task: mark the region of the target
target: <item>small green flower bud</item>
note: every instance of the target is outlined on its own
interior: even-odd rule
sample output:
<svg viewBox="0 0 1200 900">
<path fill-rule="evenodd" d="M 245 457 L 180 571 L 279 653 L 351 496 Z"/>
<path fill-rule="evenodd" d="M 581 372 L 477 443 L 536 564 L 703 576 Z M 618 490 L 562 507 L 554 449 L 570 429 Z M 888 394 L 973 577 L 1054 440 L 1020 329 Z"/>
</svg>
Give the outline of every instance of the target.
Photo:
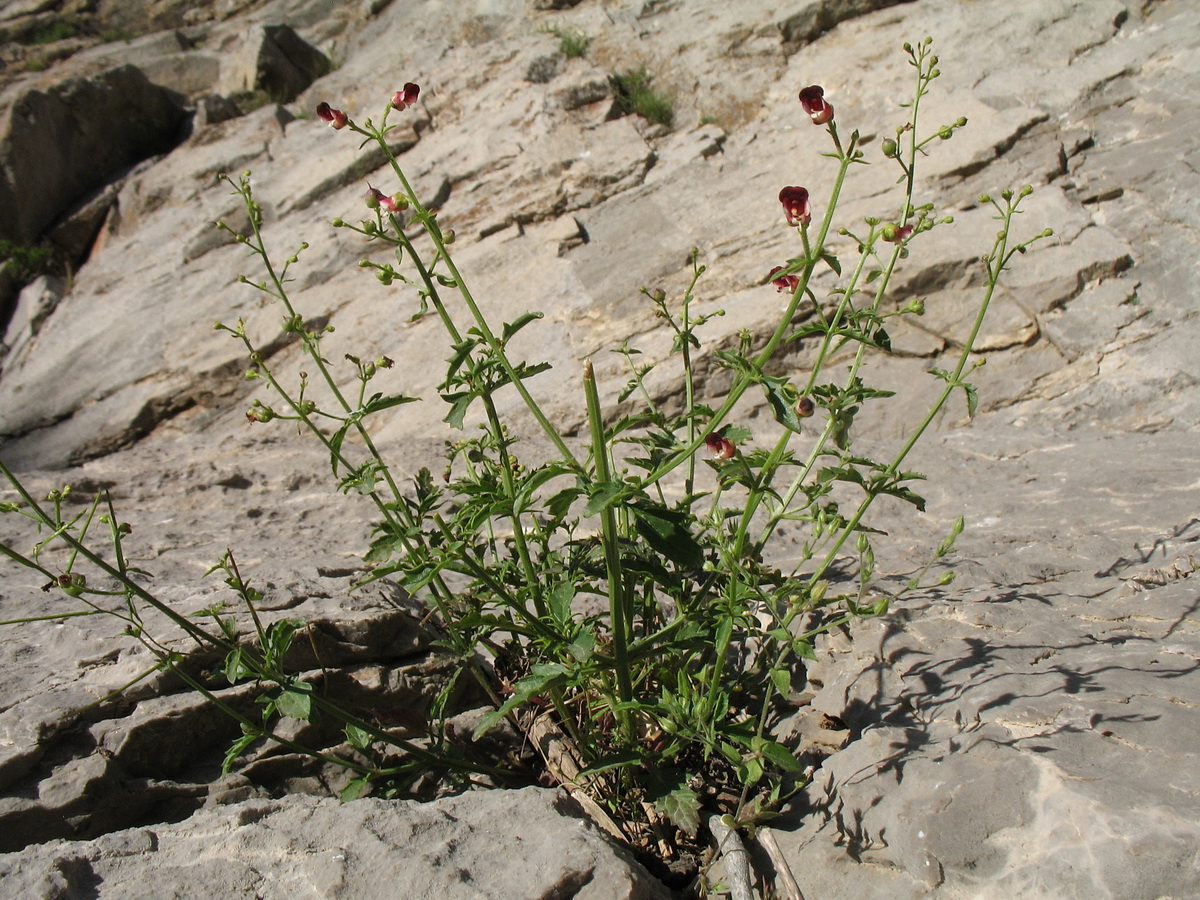
<svg viewBox="0 0 1200 900">
<path fill-rule="evenodd" d="M 446 229 L 443 234 L 443 244 L 450 244 L 454 243 L 455 239 L 455 231 L 452 229 Z"/>
<path fill-rule="evenodd" d="M 953 128 L 949 126 L 943 126 L 938 131 L 938 137 L 942 140 L 947 140 L 951 138 L 953 134 Z"/>
<path fill-rule="evenodd" d="M 965 117 L 961 117 L 956 120 L 955 125 L 956 127 L 961 128 L 966 126 L 969 120 Z"/>
<path fill-rule="evenodd" d="M 885 139 L 882 143 L 882 151 L 884 156 L 888 158 L 894 158 L 898 155 L 899 149 L 896 141 L 889 139 Z"/>
<path fill-rule="evenodd" d="M 331 223 L 332 227 L 339 228 L 344 227 L 345 223 L 342 218 L 338 217 L 333 219 Z"/>
<path fill-rule="evenodd" d="M 881 236 L 885 241 L 892 242 L 896 240 L 899 232 L 898 226 L 893 223 L 890 223 L 881 230 Z"/>
</svg>

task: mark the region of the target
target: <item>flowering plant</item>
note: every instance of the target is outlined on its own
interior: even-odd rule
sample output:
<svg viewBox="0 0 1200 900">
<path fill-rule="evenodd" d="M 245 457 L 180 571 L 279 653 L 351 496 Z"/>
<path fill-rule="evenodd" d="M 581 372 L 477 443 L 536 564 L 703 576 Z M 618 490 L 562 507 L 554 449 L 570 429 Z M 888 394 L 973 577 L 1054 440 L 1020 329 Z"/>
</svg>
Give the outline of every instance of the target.
<svg viewBox="0 0 1200 900">
<path fill-rule="evenodd" d="M 340 705 L 289 670 L 284 658 L 301 623 L 287 619 L 265 626 L 255 613 L 258 597 L 230 553 L 216 566 L 254 617 L 251 647 L 221 609 L 210 610 L 211 628 L 179 615 L 140 586 L 121 546 L 128 533 L 106 499 L 98 498 L 85 518 L 64 519 L 58 497 L 44 508 L 0 465 L 23 500 L 4 509 L 28 516 L 51 534 L 31 556 L 2 545 L 3 554 L 51 579 L 48 584 L 107 611 L 94 596 L 122 595 L 130 630 L 197 690 L 220 702 L 217 688 L 178 666 L 178 657 L 146 632 L 139 607 L 156 607 L 191 636 L 225 654 L 225 678 L 262 685 L 263 713 L 257 720 L 230 708 L 243 730 L 226 758 L 226 769 L 259 740 L 296 744 L 280 732 L 280 720 L 332 717 L 342 725 L 343 747 L 315 752 L 352 770 L 347 799 L 373 787 L 401 791 L 406 779 L 436 766 L 498 782 L 521 778 L 519 767 L 481 759 L 448 723 L 463 682 L 474 681 L 492 701 L 474 725 L 475 741 L 507 721 L 541 751 L 547 777 L 571 790 L 615 835 L 668 855 L 688 853 L 706 812 L 741 826 L 763 818 L 808 778 L 797 747 L 781 740 L 774 727 L 795 703 L 819 634 L 886 612 L 900 595 L 924 585 L 928 564 L 893 592 L 876 584 L 874 544 L 883 534 L 867 522 L 874 501 L 886 495 L 924 509 L 905 459 L 955 392 L 976 412 L 974 344 L 1003 269 L 1040 236 L 1018 243 L 1009 239 L 1012 222 L 1029 188 L 988 199 L 999 223 L 978 311 L 952 370 L 931 370 L 942 385 L 900 449 L 884 461 L 865 456 L 852 437 L 860 408 L 892 394 L 865 381 L 871 356 L 890 352 L 890 319 L 923 313 L 920 299 L 899 306 L 888 289 L 901 262 L 949 218 L 915 202 L 917 164 L 933 140 L 949 138 L 965 119 L 922 136 L 919 103 L 939 73 L 928 41 L 907 49 L 917 86 L 905 120 L 882 148 L 884 161 L 898 166 L 901 198 L 889 218 L 867 218 L 865 232 L 837 231 L 855 241 L 857 257 L 843 264 L 827 244 L 850 169 L 867 162 L 857 130 L 842 140 L 833 108 L 818 85 L 800 91 L 801 109 L 831 137 L 836 174 L 828 200 L 815 204 L 806 187 L 786 186 L 778 193 L 785 224 L 796 232 L 800 252 L 765 275 L 789 300 L 761 346 L 749 335 L 710 356 L 733 375 L 729 391 L 713 406 L 703 401 L 696 380 L 706 320 L 693 306 L 705 268 L 693 253 L 691 283 L 680 299 L 645 292 L 674 339 L 669 361 L 681 370 L 685 400 L 677 413 L 656 402 L 635 348 L 620 347 L 632 374 L 619 399 L 643 398 L 641 410 L 616 419 L 603 408 L 593 366 L 585 360 L 579 381 L 590 429 L 580 445 L 554 427 L 527 382 L 549 365 L 513 358 L 509 341 L 541 316 L 532 311 L 504 324 L 491 321 L 452 258 L 453 234 L 420 199 L 388 144 L 389 119 L 418 103 L 420 88 L 410 82 L 390 97 L 379 123 L 357 121 L 324 101 L 316 109 L 320 121 L 378 145 L 387 158 L 394 193 L 367 186 L 364 222 L 333 224 L 393 250 L 395 263 L 362 262 L 384 285 L 403 286 L 444 328 L 451 354 L 439 391 L 452 427 L 475 415 L 481 428 L 449 446 L 442 480 L 422 468 L 406 487 L 371 437 L 373 422 L 414 398 L 369 389 L 392 360 L 345 355 L 355 374 L 347 388 L 325 353 L 329 329 L 312 329 L 288 297 L 287 273 L 307 245 L 278 267 L 268 250 L 248 176 L 229 181 L 250 212 L 250 234 L 234 234 L 264 265 L 266 280 L 248 283 L 282 306 L 286 330 L 297 337 L 326 390 L 327 402 L 285 385 L 240 322 L 217 326 L 246 345 L 250 376 L 271 386 L 280 403 L 254 402 L 249 421 L 293 420 L 325 446 L 340 489 L 367 497 L 380 514 L 363 581 L 391 578 L 424 604 L 455 673 L 421 718 L 423 734 L 405 737 Z M 494 398 L 511 390 L 523 401 L 551 458 L 534 466 L 522 463 Z M 761 390 L 774 419 L 774 434 L 764 439 L 733 418 L 738 402 L 752 387 Z M 806 365 L 786 376 L 767 373 L 783 346 L 800 343 Z M 116 551 L 110 560 L 88 549 L 85 537 L 98 511 Z M 51 539 L 72 547 L 70 561 L 58 572 L 39 556 Z M 831 269 L 842 281 L 826 299 L 810 288 L 819 269 Z M 776 539 L 785 521 L 804 531 L 782 551 Z M 961 519 L 928 562 L 945 557 L 962 525 Z M 840 379 L 827 371 L 835 353 L 850 366 Z M 85 563 L 109 580 L 103 589 L 86 579 Z"/>
</svg>

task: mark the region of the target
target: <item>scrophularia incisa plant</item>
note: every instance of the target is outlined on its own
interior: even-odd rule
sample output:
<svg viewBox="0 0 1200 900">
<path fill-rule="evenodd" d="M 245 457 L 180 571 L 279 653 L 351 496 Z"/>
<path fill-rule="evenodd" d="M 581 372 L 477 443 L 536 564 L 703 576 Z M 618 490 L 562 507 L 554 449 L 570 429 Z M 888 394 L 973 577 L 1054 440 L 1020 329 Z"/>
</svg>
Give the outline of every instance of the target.
<svg viewBox="0 0 1200 900">
<path fill-rule="evenodd" d="M 379 146 L 391 170 L 365 187 L 363 222 L 333 221 L 375 248 L 387 246 L 392 262 L 361 261 L 416 316 L 435 316 L 445 333 L 449 357 L 439 392 L 449 425 L 465 430 L 434 469 L 422 468 L 405 483 L 371 431 L 413 397 L 372 387 L 400 376 L 387 356 L 367 358 L 329 348 L 331 328 L 312 328 L 288 296 L 288 275 L 306 244 L 279 266 L 268 250 L 248 174 L 228 181 L 249 210 L 251 230 L 235 237 L 258 259 L 266 277 L 241 280 L 277 303 L 313 374 L 287 385 L 239 322 L 216 326 L 246 346 L 250 377 L 268 383 L 278 400 L 255 402 L 246 415 L 252 424 L 291 421 L 325 447 L 340 490 L 367 498 L 379 516 L 361 580 L 391 579 L 422 604 L 453 674 L 431 704 L 401 731 L 346 704 L 287 664 L 288 651 L 306 624 L 257 615 L 259 596 L 230 553 L 215 566 L 231 588 L 231 602 L 198 618 L 181 615 L 146 589 L 126 547 L 129 531 L 103 493 L 80 514 L 67 515 L 62 490 L 39 501 L 0 463 L 17 499 L 2 510 L 32 519 L 42 535 L 31 551 L 0 548 L 86 612 L 117 616 L 158 661 L 239 721 L 242 734 L 226 754 L 225 769 L 266 740 L 345 766 L 353 774 L 341 796 L 401 795 L 416 776 L 438 771 L 445 782 L 507 784 L 536 779 L 565 786 L 613 834 L 660 857 L 702 856 L 708 815 L 735 829 L 762 821 L 808 781 L 796 747 L 777 739 L 776 725 L 798 705 L 818 635 L 885 612 L 903 594 L 926 586 L 928 564 L 893 591 L 880 588 L 873 547 L 887 536 L 869 523 L 872 505 L 884 495 L 924 509 L 905 460 L 951 398 L 960 391 L 972 416 L 978 400 L 968 377 L 982 362 L 973 349 L 1002 271 L 1044 233 L 1019 243 L 1009 234 L 1029 187 L 982 198 L 998 222 L 972 324 L 950 369 L 930 369 L 936 387 L 927 410 L 892 456 L 873 460 L 854 441 L 855 418 L 865 404 L 885 401 L 893 392 L 867 382 L 871 359 L 890 352 L 891 320 L 924 313 L 921 299 L 893 298 L 888 287 L 905 260 L 952 220 L 917 198 L 920 159 L 967 122 L 923 126 L 920 103 L 939 73 L 929 39 L 904 48 L 914 72 L 915 92 L 875 163 L 897 168 L 897 198 L 889 212 L 847 228 L 834 226 L 839 200 L 853 168 L 868 163 L 857 129 L 845 136 L 822 86 L 800 90 L 801 111 L 830 138 L 831 192 L 817 199 L 802 185 L 781 186 L 779 224 L 793 231 L 797 253 L 764 274 L 764 289 L 788 298 L 765 340 L 744 333 L 733 348 L 706 350 L 696 300 L 705 268 L 693 253 L 691 283 L 680 297 L 644 292 L 674 344 L 660 366 L 679 368 L 684 400 L 667 411 L 645 380 L 652 369 L 634 347 L 620 346 L 631 373 L 619 400 L 638 411 L 616 418 L 603 408 L 592 363 L 584 361 L 577 381 L 589 428 L 583 441 L 559 432 L 529 382 L 549 364 L 513 357 L 510 340 L 542 316 L 532 310 L 510 322 L 493 321 L 452 258 L 453 234 L 419 198 L 387 140 L 394 120 L 419 101 L 419 86 L 407 83 L 391 97 L 377 124 L 321 102 L 316 116 L 345 138 Z M 225 662 L 201 675 L 144 623 L 153 609 Z M 344 744 L 323 749 L 301 748 L 282 724 L 319 717 L 340 723 Z M 491 701 L 468 735 L 447 725 L 468 685 Z M 703 401 L 696 366 L 703 357 L 730 371 L 729 391 L 710 403 Z M 761 391 L 772 414 L 754 435 L 733 413 L 750 390 Z M 524 403 L 533 433 L 516 435 L 495 401 L 510 391 Z M 260 711 L 253 715 L 223 700 L 223 685 L 257 684 Z M 519 745 L 510 756 L 483 756 L 477 743 L 496 728 Z M 518 437 L 545 449 L 549 460 L 527 465 L 516 454 Z M 810 287 L 817 272 L 834 271 L 839 286 L 822 299 Z M 788 345 L 804 367 L 781 376 L 771 364 Z M 829 236 L 849 238 L 853 258 L 835 258 Z M 962 526 L 961 519 L 928 561 L 944 558 Z M 247 609 L 251 624 L 242 630 L 232 613 Z M 106 550 L 93 548 L 97 525 L 105 532 Z M 520 746 L 542 752 L 532 768 Z"/>
</svg>

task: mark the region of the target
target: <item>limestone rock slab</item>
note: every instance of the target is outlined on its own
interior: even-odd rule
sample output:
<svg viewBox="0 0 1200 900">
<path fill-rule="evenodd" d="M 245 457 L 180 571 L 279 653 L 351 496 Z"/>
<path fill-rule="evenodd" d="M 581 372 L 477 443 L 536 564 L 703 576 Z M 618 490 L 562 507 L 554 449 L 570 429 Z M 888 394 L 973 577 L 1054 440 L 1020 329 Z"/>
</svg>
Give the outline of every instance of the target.
<svg viewBox="0 0 1200 900">
<path fill-rule="evenodd" d="M 572 897 L 581 900 L 664 900 L 669 894 L 580 815 L 574 804 L 555 792 L 532 788 L 517 791 L 469 793 L 425 804 L 366 799 L 349 803 L 303 796 L 277 800 L 253 800 L 201 811 L 180 824 L 117 832 L 89 842 L 51 842 L 34 853 L 0 855 L 0 877 L 9 896 L 69 896 L 86 889 L 99 900 L 176 897 L 180 900 L 252 896 L 268 900 L 310 896 L 364 900 L 404 897 L 436 897 L 448 900 L 512 900 L 531 897 Z"/>
</svg>

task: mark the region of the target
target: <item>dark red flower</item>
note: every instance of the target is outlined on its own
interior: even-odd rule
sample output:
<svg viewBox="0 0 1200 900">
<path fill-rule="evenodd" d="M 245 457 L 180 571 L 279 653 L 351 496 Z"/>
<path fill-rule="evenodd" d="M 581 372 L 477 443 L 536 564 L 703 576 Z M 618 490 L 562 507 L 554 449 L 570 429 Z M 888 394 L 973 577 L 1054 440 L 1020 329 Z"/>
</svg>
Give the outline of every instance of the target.
<svg viewBox="0 0 1200 900">
<path fill-rule="evenodd" d="M 816 85 L 803 88 L 799 94 L 799 99 L 806 114 L 808 114 L 814 124 L 819 125 L 826 124 L 834 118 L 834 108 L 824 100 L 823 88 Z"/>
<path fill-rule="evenodd" d="M 732 458 L 736 452 L 736 446 L 731 440 L 715 432 L 708 434 L 705 438 L 705 442 L 709 451 L 715 458 L 724 460 Z"/>
<path fill-rule="evenodd" d="M 406 83 L 402 90 L 395 92 L 390 103 L 397 110 L 401 112 L 417 102 L 420 89 L 418 85 L 414 83 Z"/>
<path fill-rule="evenodd" d="M 325 122 L 337 131 L 347 126 L 348 118 L 343 111 L 332 108 L 327 102 L 321 102 L 316 109 L 316 115 L 321 121 Z"/>
<path fill-rule="evenodd" d="M 780 190 L 779 199 L 783 207 L 788 224 L 794 226 L 799 225 L 806 226 L 811 220 L 811 210 L 808 191 L 804 187 L 789 186 Z"/>
<path fill-rule="evenodd" d="M 797 416 L 803 418 L 811 417 L 815 411 L 815 403 L 808 397 L 802 397 L 795 405 L 794 410 Z"/>
<path fill-rule="evenodd" d="M 797 275 L 793 274 L 787 274 L 776 277 L 776 273 L 782 272 L 785 267 L 777 266 L 770 271 L 769 276 L 773 284 L 777 285 L 777 291 L 781 292 L 786 290 L 790 293 L 794 293 L 799 283 L 799 279 Z"/>
</svg>

